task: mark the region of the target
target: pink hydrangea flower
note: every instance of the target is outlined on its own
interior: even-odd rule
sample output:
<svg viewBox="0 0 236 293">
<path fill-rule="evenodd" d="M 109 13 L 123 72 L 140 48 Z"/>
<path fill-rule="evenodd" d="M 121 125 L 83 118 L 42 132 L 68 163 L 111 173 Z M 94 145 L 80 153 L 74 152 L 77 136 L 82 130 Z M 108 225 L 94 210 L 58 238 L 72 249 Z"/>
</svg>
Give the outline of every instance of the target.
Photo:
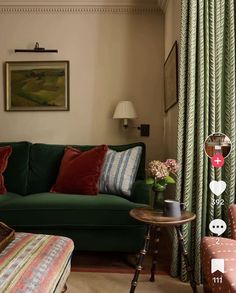
<svg viewBox="0 0 236 293">
<path fill-rule="evenodd" d="M 177 161 L 174 159 L 167 159 L 165 163 L 164 163 L 166 166 L 169 172 L 174 173 L 176 173 L 178 171 L 179 167 Z"/>
<path fill-rule="evenodd" d="M 157 160 L 152 160 L 154 161 L 149 162 L 147 170 L 148 171 L 148 175 L 153 178 L 159 179 L 163 179 L 170 174 L 169 173 L 167 166 L 166 167 L 165 163 L 164 163 Z"/>
</svg>

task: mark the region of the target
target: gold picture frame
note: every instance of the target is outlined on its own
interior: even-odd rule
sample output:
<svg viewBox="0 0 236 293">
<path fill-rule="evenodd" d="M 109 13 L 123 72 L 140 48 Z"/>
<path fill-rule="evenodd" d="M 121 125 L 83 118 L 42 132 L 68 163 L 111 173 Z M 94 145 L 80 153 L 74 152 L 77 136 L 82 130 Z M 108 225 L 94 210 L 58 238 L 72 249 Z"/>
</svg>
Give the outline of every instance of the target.
<svg viewBox="0 0 236 293">
<path fill-rule="evenodd" d="M 165 112 L 166 112 L 178 102 L 178 54 L 177 41 L 175 41 L 174 45 L 173 45 L 169 54 L 164 64 L 164 96 Z"/>
<path fill-rule="evenodd" d="M 69 61 L 22 61 L 18 62 L 10 61 L 5 62 L 5 111 L 69 111 Z"/>
</svg>

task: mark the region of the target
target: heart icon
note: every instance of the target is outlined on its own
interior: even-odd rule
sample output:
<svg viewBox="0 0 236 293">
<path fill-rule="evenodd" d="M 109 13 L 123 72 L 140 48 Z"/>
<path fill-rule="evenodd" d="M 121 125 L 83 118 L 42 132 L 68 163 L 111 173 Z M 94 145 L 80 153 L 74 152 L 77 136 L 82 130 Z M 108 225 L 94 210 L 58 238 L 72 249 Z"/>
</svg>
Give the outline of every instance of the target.
<svg viewBox="0 0 236 293">
<path fill-rule="evenodd" d="M 222 180 L 218 181 L 212 180 L 214 181 L 211 181 L 209 185 L 210 189 L 212 192 L 213 193 L 217 196 L 219 196 L 225 191 L 226 187 L 226 183 L 223 181 Z"/>
</svg>

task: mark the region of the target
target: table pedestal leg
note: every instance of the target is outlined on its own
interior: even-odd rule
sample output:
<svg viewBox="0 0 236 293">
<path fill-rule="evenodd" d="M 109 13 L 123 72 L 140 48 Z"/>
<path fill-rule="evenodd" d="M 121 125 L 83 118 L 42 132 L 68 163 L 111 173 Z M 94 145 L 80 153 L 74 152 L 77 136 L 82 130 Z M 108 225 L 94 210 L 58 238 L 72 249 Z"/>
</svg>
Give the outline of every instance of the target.
<svg viewBox="0 0 236 293">
<path fill-rule="evenodd" d="M 150 241 L 150 237 L 151 225 L 148 225 L 147 231 L 145 237 L 144 246 L 142 250 L 140 252 L 138 259 L 135 273 L 133 279 L 131 283 L 130 293 L 134 293 L 138 282 L 138 278 L 141 270 L 142 270 L 143 267 L 142 266 L 144 258 L 148 250 Z"/>
<path fill-rule="evenodd" d="M 154 249 L 152 258 L 152 262 L 151 273 L 150 281 L 153 282 L 155 281 L 155 277 L 157 261 L 158 249 L 159 237 L 160 231 L 160 227 L 158 227 L 154 226 Z"/>
<path fill-rule="evenodd" d="M 185 247 L 182 233 L 180 227 L 181 226 L 175 226 L 181 250 L 181 254 L 183 255 L 187 270 L 190 281 L 190 284 L 194 293 L 198 293 L 197 286 L 196 287 L 196 282 L 194 281 L 193 268 L 192 268 L 188 257 L 188 253 Z"/>
</svg>

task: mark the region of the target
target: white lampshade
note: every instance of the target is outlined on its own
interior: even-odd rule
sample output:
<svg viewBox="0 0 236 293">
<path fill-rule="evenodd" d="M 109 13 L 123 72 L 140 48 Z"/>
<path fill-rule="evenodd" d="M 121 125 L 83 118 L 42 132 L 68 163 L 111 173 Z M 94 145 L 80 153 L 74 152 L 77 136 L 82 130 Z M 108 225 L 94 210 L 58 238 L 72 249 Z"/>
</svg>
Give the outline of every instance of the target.
<svg viewBox="0 0 236 293">
<path fill-rule="evenodd" d="M 132 119 L 137 117 L 137 116 L 133 103 L 130 101 L 120 101 L 117 105 L 114 112 L 113 117 L 113 119 Z"/>
</svg>

